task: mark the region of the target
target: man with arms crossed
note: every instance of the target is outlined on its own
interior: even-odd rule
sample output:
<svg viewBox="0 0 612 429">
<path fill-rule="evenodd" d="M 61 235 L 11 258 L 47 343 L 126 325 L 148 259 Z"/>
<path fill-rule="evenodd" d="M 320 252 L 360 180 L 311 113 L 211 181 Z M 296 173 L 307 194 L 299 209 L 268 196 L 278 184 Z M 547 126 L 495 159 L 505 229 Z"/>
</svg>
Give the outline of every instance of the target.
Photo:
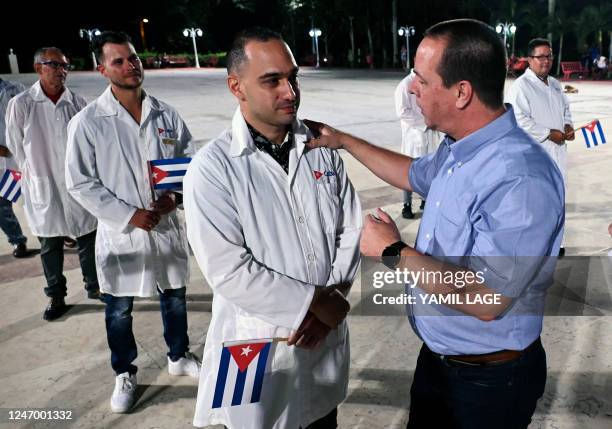
<svg viewBox="0 0 612 429">
<path fill-rule="evenodd" d="M 336 428 L 336 406 L 346 397 L 348 383 L 349 349 L 347 324 L 344 320 L 349 307 L 344 297 L 356 273 L 359 259 L 358 244 L 362 222 L 359 200 L 345 172 L 342 160 L 336 151 L 327 149 L 306 150 L 305 143 L 312 135 L 297 116 L 300 99 L 298 68 L 290 50 L 279 34 L 263 28 L 254 28 L 238 34 L 228 55 L 228 87 L 239 103 L 231 128 L 200 150 L 190 165 L 185 181 L 185 205 L 188 236 L 197 261 L 214 292 L 212 318 L 207 335 L 194 422 L 195 427 L 221 423 L 230 428 Z M 290 341 L 273 344 L 268 360 L 271 366 L 265 377 L 260 402 L 232 405 L 224 402 L 213 403 L 223 342 L 228 341 L 288 337 Z"/>
<path fill-rule="evenodd" d="M 420 352 L 411 390 L 409 428 L 526 428 L 544 389 L 546 374 L 546 357 L 539 338 L 542 326 L 545 290 L 552 280 L 551 271 L 540 269 L 546 256 L 558 254 L 564 219 L 564 195 L 560 172 L 546 153 L 517 124 L 511 106 L 504 106 L 505 55 L 503 46 L 493 29 L 476 20 L 455 20 L 441 23 L 428 29 L 417 51 L 414 70 L 417 76 L 410 89 L 415 94 L 428 126 L 447 135 L 437 153 L 417 160 L 376 146 L 322 124 L 308 123 L 322 135 L 310 145 L 346 149 L 382 179 L 401 189 L 416 191 L 428 199 L 428 207 L 422 219 L 414 248 L 402 242 L 396 225 L 384 211 L 366 217 L 361 244 L 362 254 L 379 258 L 392 269 L 451 274 L 453 278 L 472 277 L 462 289 L 429 276 L 407 291 L 416 298 L 415 304 L 408 307 L 411 326 L 424 343 Z M 445 297 L 454 294 L 455 302 L 443 305 L 424 304 L 420 297 L 434 295 Z M 498 294 L 499 304 L 468 304 Z"/>
<path fill-rule="evenodd" d="M 96 39 L 95 53 L 99 61 L 99 71 L 110 83 L 107 90 L 69 123 L 66 165 L 66 181 L 70 194 L 99 220 L 96 259 L 101 288 L 106 304 L 106 331 L 111 354 L 111 365 L 116 374 L 115 386 L 110 403 L 113 412 L 127 412 L 133 404 L 137 382 L 136 375 L 137 367 L 131 363 L 137 358 L 137 348 L 132 328 L 132 313 L 134 297 L 148 297 L 159 295 L 165 340 L 168 347 L 168 372 L 172 375 L 188 375 L 195 378 L 199 377 L 199 361 L 189 352 L 185 291 L 189 273 L 187 240 L 184 228 L 176 212 L 181 194 L 152 190 L 148 160 L 189 156 L 193 151 L 190 134 L 183 121 L 173 108 L 151 96 L 142 89 L 143 67 L 128 36 L 123 33 L 105 32 Z"/>
</svg>

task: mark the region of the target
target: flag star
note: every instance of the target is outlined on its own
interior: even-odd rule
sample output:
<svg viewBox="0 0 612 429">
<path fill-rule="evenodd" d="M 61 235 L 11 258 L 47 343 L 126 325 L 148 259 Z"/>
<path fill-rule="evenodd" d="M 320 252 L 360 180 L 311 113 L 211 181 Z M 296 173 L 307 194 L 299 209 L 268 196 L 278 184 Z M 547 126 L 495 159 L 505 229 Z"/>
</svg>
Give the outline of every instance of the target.
<svg viewBox="0 0 612 429">
<path fill-rule="evenodd" d="M 252 352 L 252 348 L 251 350 L 250 346 L 246 346 L 248 347 L 242 348 L 242 351 L 241 356 L 247 356 Z"/>
</svg>

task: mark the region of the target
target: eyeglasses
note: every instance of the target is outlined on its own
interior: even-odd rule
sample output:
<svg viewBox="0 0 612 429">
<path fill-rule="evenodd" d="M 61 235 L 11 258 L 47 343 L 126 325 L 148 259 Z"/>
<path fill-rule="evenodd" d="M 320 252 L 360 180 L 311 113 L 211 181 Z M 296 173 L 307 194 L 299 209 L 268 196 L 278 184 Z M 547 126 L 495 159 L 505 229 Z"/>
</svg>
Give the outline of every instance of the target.
<svg viewBox="0 0 612 429">
<path fill-rule="evenodd" d="M 529 56 L 531 58 L 537 59 L 538 61 L 542 61 L 547 60 L 551 61 L 554 59 L 554 55 L 550 54 L 550 55 Z"/>
<path fill-rule="evenodd" d="M 67 71 L 70 71 L 74 69 L 73 65 L 66 63 L 54 61 L 42 61 L 38 64 L 49 66 L 56 70 L 60 68 L 62 68 Z"/>
</svg>

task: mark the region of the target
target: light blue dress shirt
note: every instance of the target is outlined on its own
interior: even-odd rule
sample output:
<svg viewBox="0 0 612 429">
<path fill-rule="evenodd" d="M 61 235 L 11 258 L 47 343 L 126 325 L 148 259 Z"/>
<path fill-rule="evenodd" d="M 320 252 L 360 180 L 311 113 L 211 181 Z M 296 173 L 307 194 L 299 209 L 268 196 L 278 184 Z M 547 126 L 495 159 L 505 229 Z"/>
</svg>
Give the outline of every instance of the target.
<svg viewBox="0 0 612 429">
<path fill-rule="evenodd" d="M 417 295 L 414 305 L 408 307 L 409 318 L 415 331 L 432 351 L 446 355 L 490 353 L 501 349 L 522 350 L 536 339 L 541 333 L 546 288 L 551 285 L 555 259 L 545 256 L 558 254 L 564 223 L 564 188 L 560 171 L 542 147 L 518 126 L 511 105 L 506 105 L 506 112 L 486 126 L 458 141 L 447 136 L 437 151 L 412 163 L 408 178 L 413 190 L 426 198 L 426 206 L 417 236 L 416 249 L 439 260 L 470 268 L 483 274 L 486 286 L 501 294 L 514 298 L 510 308 L 494 321 L 484 322 L 443 305 L 425 305 Z M 408 287 L 408 293 L 424 295 L 422 289 Z"/>
</svg>

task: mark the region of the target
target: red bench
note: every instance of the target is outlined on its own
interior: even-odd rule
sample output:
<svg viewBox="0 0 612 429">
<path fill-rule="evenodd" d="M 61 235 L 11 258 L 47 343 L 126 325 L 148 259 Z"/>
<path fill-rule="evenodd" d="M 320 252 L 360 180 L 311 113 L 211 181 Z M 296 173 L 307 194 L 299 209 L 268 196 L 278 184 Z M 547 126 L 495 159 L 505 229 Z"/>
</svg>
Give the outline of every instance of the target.
<svg viewBox="0 0 612 429">
<path fill-rule="evenodd" d="M 570 62 L 561 62 L 561 67 L 563 74 L 563 79 L 569 79 L 571 75 L 575 73 L 581 76 L 588 76 L 588 70 L 582 66 L 581 62 L 575 61 Z"/>
</svg>

